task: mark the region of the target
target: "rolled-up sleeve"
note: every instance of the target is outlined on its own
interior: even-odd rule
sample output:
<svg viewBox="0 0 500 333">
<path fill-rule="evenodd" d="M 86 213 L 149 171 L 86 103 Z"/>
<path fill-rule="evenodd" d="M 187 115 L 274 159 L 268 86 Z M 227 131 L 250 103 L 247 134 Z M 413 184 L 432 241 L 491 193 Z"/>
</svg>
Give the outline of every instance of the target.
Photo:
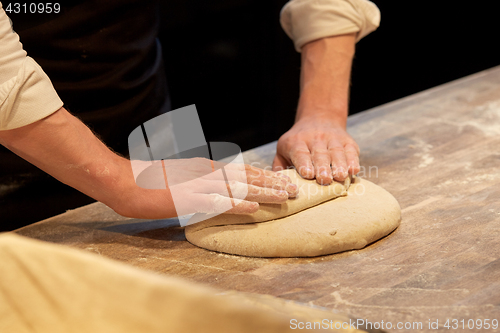
<svg viewBox="0 0 500 333">
<path fill-rule="evenodd" d="M 291 0 L 282 8 L 280 21 L 284 30 L 293 41 L 297 51 L 301 52 L 302 46 L 311 41 L 325 37 L 356 33 L 356 42 L 376 29 L 380 23 L 380 11 L 374 3 L 366 0 Z"/>
<path fill-rule="evenodd" d="M 54 88 L 50 80 L 39 65 L 24 51 L 18 35 L 13 30 L 9 19 L 2 7 L 0 2 L 0 130 L 4 130 L 13 129 L 27 125 L 48 116 L 62 107 L 63 103 Z"/>
</svg>

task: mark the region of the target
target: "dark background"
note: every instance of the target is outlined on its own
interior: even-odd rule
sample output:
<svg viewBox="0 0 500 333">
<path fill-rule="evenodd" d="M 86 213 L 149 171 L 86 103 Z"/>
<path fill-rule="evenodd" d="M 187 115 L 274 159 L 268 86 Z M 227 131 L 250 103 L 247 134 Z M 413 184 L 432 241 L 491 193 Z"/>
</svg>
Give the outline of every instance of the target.
<svg viewBox="0 0 500 333">
<path fill-rule="evenodd" d="M 244 151 L 275 140 L 293 125 L 299 90 L 300 56 L 279 25 L 279 12 L 287 0 L 163 0 L 160 12 L 162 18 L 160 34 L 173 109 L 192 104 L 197 105 L 207 141 L 225 141 L 237 143 Z M 356 113 L 500 64 L 498 41 L 498 6 L 496 1 L 481 2 L 447 1 L 420 2 L 373 0 L 382 11 L 381 27 L 358 43 L 353 66 L 350 114 Z M 94 201 L 46 175 L 42 177 L 26 174 L 24 178 L 0 179 L 0 219 L 10 215 L 10 224 L 2 221 L 0 230 L 11 230 Z M 2 203 L 2 195 L 10 200 Z M 37 23 L 30 19 L 29 24 Z"/>
<path fill-rule="evenodd" d="M 198 109 L 207 141 L 227 141 L 236 143 L 246 150 L 275 140 L 292 125 L 298 97 L 300 57 L 279 24 L 279 13 L 286 0 L 174 0 L 162 2 L 162 25 L 160 37 L 162 42 L 173 106 L 175 108 L 195 103 Z M 500 64 L 498 4 L 495 0 L 475 4 L 468 1 L 399 1 L 373 0 L 382 13 L 381 27 L 358 43 L 353 68 L 350 114 L 356 113 Z"/>
</svg>

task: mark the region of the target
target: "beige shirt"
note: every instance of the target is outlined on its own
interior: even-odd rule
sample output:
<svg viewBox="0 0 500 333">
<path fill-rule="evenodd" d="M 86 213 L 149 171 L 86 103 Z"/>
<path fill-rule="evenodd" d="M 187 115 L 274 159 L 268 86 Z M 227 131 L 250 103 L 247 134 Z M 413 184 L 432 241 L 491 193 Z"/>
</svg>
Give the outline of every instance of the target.
<svg viewBox="0 0 500 333">
<path fill-rule="evenodd" d="M 37 121 L 51 114 L 61 108 L 63 104 L 50 80 L 40 67 L 32 58 L 28 57 L 19 40 L 19 36 L 13 31 L 10 21 L 0 3 L 0 130 L 14 129 Z M 283 28 L 293 41 L 296 49 L 299 53 L 303 45 L 309 42 L 320 38 L 351 33 L 357 33 L 357 41 L 377 28 L 380 21 L 380 12 L 374 4 L 366 0 L 291 0 L 284 7 L 281 14 L 281 23 Z"/>
<path fill-rule="evenodd" d="M 281 25 L 289 37 L 293 40 L 296 49 L 299 53 L 303 45 L 314 40 L 326 37 L 355 33 L 357 34 L 356 42 L 376 29 L 380 23 L 380 12 L 376 5 L 369 1 L 365 0 L 290 0 L 283 8 L 281 14 Z"/>
<path fill-rule="evenodd" d="M 55 90 L 50 80 L 40 67 L 32 58 L 28 57 L 19 40 L 19 36 L 13 32 L 10 21 L 0 3 L 0 130 L 5 130 L 12 129 L 24 126 L 46 117 L 61 108 L 63 104 Z"/>
</svg>

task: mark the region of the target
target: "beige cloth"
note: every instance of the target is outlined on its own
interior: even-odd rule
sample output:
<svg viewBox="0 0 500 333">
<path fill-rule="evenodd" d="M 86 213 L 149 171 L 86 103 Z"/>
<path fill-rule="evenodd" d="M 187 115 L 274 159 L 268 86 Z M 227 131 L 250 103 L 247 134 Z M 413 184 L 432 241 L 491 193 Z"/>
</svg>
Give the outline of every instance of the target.
<svg viewBox="0 0 500 333">
<path fill-rule="evenodd" d="M 296 50 L 300 52 L 303 45 L 314 40 L 326 37 L 353 33 L 357 34 L 356 42 L 376 29 L 380 23 L 380 12 L 375 4 L 366 0 L 290 0 L 283 8 L 281 14 L 281 25 L 290 38 L 293 40 Z"/>
<path fill-rule="evenodd" d="M 51 114 L 61 108 L 63 104 L 55 90 L 50 80 L 40 67 L 32 58 L 28 57 L 26 53 L 23 49 L 18 36 L 12 29 L 10 21 L 0 3 L 0 130 L 4 130 L 13 129 L 27 125 L 43 118 Z"/>
<path fill-rule="evenodd" d="M 292 332 L 290 320 L 321 322 L 325 320 L 343 323 L 350 322 L 350 317 L 326 311 L 315 309 L 266 296 L 257 295 L 250 297 L 237 293 L 221 294 L 212 289 L 178 279 L 141 270 L 97 255 L 66 247 L 26 238 L 13 234 L 0 234 L 0 332 L 77 333 L 101 333 L 210 332 Z M 361 332 L 344 324 L 345 330 L 332 330 L 339 332 Z"/>
</svg>

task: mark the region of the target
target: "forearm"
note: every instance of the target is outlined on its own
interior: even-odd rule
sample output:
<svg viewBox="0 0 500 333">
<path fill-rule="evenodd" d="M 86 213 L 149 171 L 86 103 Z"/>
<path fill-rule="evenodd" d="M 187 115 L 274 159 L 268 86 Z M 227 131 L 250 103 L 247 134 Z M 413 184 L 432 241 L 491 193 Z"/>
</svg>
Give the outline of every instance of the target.
<svg viewBox="0 0 500 333">
<path fill-rule="evenodd" d="M 355 175 L 359 170 L 359 147 L 346 131 L 348 111 L 350 75 L 356 42 L 378 27 L 380 19 L 380 13 L 374 4 L 365 0 L 333 1 L 297 1 L 288 1 L 281 13 L 281 23 L 285 31 L 293 40 L 297 50 L 302 52 L 301 83 L 301 92 L 294 126 L 278 139 L 277 153 L 273 162 L 273 169 L 277 170 L 293 165 L 298 169 L 302 177 L 309 179 L 316 177 L 319 184 L 330 184 L 332 180 L 343 181 L 350 174 Z"/>
<path fill-rule="evenodd" d="M 12 130 L 0 131 L 0 143 L 18 155 L 56 178 L 67 185 L 71 186 L 116 210 L 123 215 L 129 215 L 127 209 L 133 210 L 133 207 L 127 207 L 127 202 L 134 202 L 138 200 L 129 200 L 129 196 L 143 196 L 146 201 L 146 191 L 155 191 L 138 188 L 135 183 L 129 161 L 113 153 L 80 121 L 62 108 L 49 116 L 32 124 Z M 169 195 L 149 195 L 150 205 L 156 206 L 164 205 L 163 211 L 164 217 L 175 216 L 175 210 L 172 203 L 168 203 Z M 164 210 L 170 205 L 171 210 Z"/>
<path fill-rule="evenodd" d="M 323 38 L 309 43 L 304 46 L 302 50 L 302 61 L 300 91 L 300 96 L 296 119 L 297 121 L 311 116 L 320 117 L 345 127 L 348 113 L 349 88 L 351 69 L 355 48 L 355 34 L 346 35 Z"/>
<path fill-rule="evenodd" d="M 206 175 L 200 165 L 212 165 L 208 161 L 197 163 L 200 159 L 176 160 L 172 163 L 161 161 L 161 172 L 155 172 L 158 162 L 143 171 L 140 176 L 148 177 L 148 170 L 153 178 L 139 186 L 136 183 L 130 161 L 117 155 L 110 150 L 79 120 L 62 108 L 51 115 L 31 124 L 11 130 L 0 131 L 0 143 L 31 163 L 68 185 L 104 203 L 123 216 L 148 219 L 170 218 L 178 215 L 179 211 L 185 214 L 198 212 L 248 214 L 255 212 L 259 207 L 258 202 L 269 203 L 281 203 L 296 195 L 297 187 L 291 183 L 288 177 L 277 175 L 269 171 L 246 166 L 242 176 L 247 178 L 243 186 L 250 184 L 245 198 L 228 197 L 218 194 L 227 192 L 227 179 L 203 179 Z M 170 174 L 177 185 L 162 187 L 156 187 L 158 183 L 165 185 L 166 174 Z M 235 182 L 238 177 L 234 177 L 233 170 L 228 184 Z M 240 167 L 236 167 L 236 174 L 240 174 Z M 154 187 L 143 186 L 152 182 Z M 173 194 L 177 194 L 174 206 Z M 225 170 L 232 170 L 230 165 Z M 175 177 L 181 180 L 176 182 Z"/>
<path fill-rule="evenodd" d="M 342 181 L 347 177 L 348 173 L 355 174 L 359 171 L 359 148 L 346 131 L 346 125 L 348 113 L 349 89 L 351 68 L 355 47 L 355 34 L 351 34 L 319 39 L 305 44 L 302 49 L 302 65 L 301 72 L 300 97 L 294 126 L 279 139 L 277 149 L 277 154 L 273 163 L 274 170 L 278 170 L 291 164 L 295 166 L 303 177 L 307 179 L 316 178 L 319 184 L 330 184 L 333 179 Z"/>
</svg>

